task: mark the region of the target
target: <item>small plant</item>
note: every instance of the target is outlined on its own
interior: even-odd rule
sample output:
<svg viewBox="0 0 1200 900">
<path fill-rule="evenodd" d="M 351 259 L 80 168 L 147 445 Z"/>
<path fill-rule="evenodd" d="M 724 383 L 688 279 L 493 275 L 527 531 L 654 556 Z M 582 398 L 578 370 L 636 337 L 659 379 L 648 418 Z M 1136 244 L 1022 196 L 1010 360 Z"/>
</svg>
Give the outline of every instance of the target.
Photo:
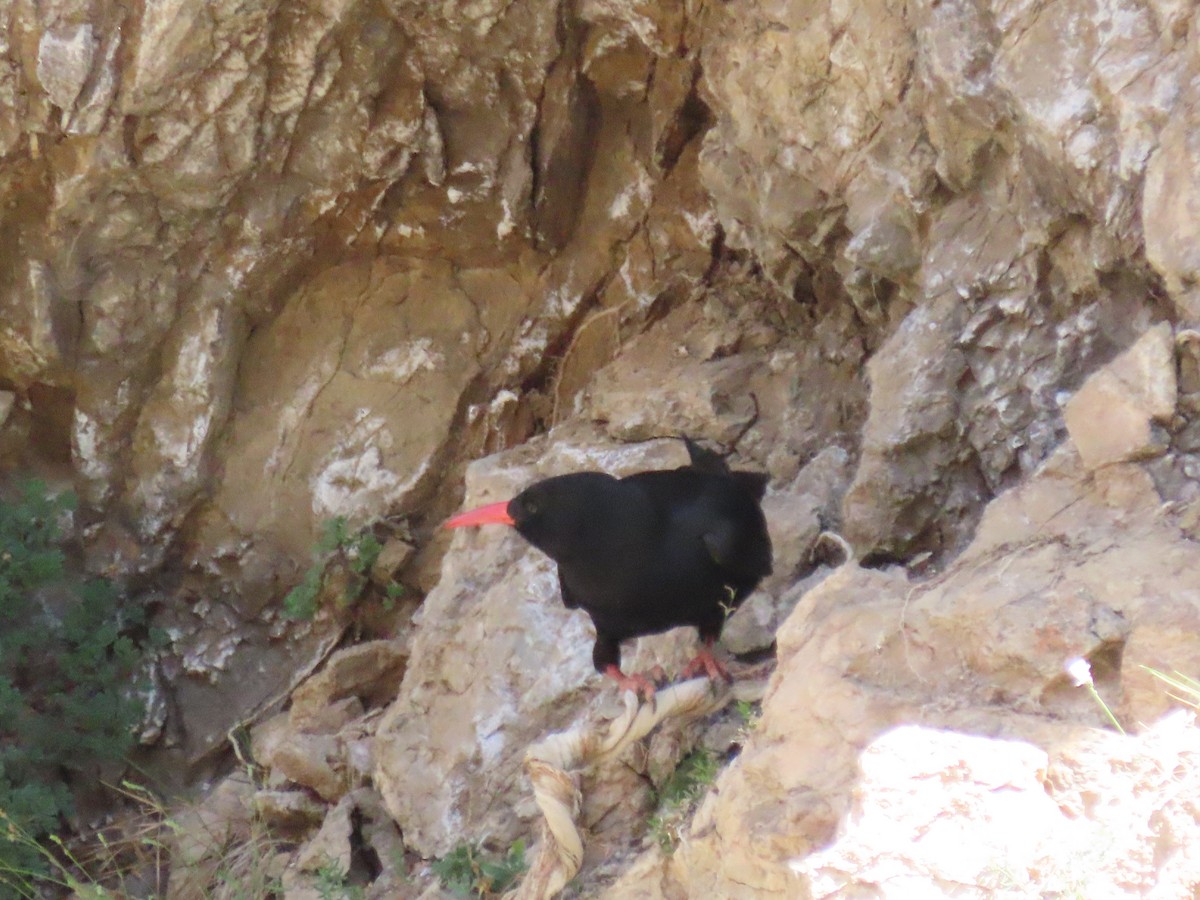
<svg viewBox="0 0 1200 900">
<path fill-rule="evenodd" d="M 315 883 L 314 887 L 321 900 L 364 900 L 365 896 L 364 888 L 359 885 L 352 885 L 348 883 L 348 873 L 335 861 L 328 861 L 314 872 Z"/>
<path fill-rule="evenodd" d="M 0 805 L 6 826 L 0 831 L 0 883 L 20 891 L 55 870 L 44 842 L 55 837 L 73 810 L 72 782 L 96 778 L 99 767 L 121 762 L 133 745 L 144 707 L 132 678 L 143 660 L 143 647 L 129 635 L 145 623 L 140 607 L 122 607 L 117 590 L 105 580 L 78 582 L 67 575 L 58 521 L 75 505 L 71 495 L 50 496 L 43 482 L 23 483 L 15 500 L 0 502 Z"/>
<path fill-rule="evenodd" d="M 664 853 L 670 856 L 681 839 L 686 825 L 706 791 L 714 783 L 721 768 L 720 760 L 710 751 L 701 748 L 694 751 L 683 759 L 658 792 L 659 808 L 649 822 L 650 835 Z"/>
<path fill-rule="evenodd" d="M 1099 693 L 1095 686 L 1091 670 L 1091 664 L 1085 658 L 1074 658 L 1066 662 L 1064 668 L 1076 687 L 1086 687 L 1095 701 L 1103 711 L 1116 730 L 1124 736 L 1125 731 Z"/>
<path fill-rule="evenodd" d="M 735 742 L 739 748 L 745 745 L 750 739 L 752 734 L 759 726 L 762 717 L 760 705 L 746 700 L 737 700 L 735 704 L 735 711 L 741 722 L 741 726 L 738 730 Z"/>
<path fill-rule="evenodd" d="M 524 841 L 518 839 L 504 856 L 492 859 L 480 847 L 463 844 L 446 856 L 431 863 L 431 869 L 447 890 L 461 897 L 498 895 L 511 887 L 527 867 Z"/>
<path fill-rule="evenodd" d="M 660 804 L 675 805 L 699 799 L 714 782 L 721 769 L 721 763 L 713 752 L 699 747 L 683 759 L 659 792 Z"/>
<path fill-rule="evenodd" d="M 1142 665 L 1142 668 L 1153 676 L 1178 693 L 1168 693 L 1170 697 L 1195 709 L 1200 710 L 1200 681 L 1176 671 L 1170 675 L 1150 667 Z"/>
<path fill-rule="evenodd" d="M 284 598 L 284 613 L 289 618 L 299 620 L 311 620 L 316 614 L 318 597 L 322 585 L 324 570 L 324 564 L 318 565 L 314 564 L 305 573 L 300 583 L 293 588 Z"/>
<path fill-rule="evenodd" d="M 743 722 L 743 727 L 747 732 L 755 730 L 758 726 L 761 716 L 761 712 L 757 704 L 747 700 L 737 700 L 735 703 L 735 709 L 739 718 Z"/>
<path fill-rule="evenodd" d="M 385 588 L 385 594 L 382 603 L 383 609 L 387 612 L 391 612 L 395 607 L 396 602 L 404 593 L 405 588 L 401 585 L 393 582 L 388 584 Z"/>
<path fill-rule="evenodd" d="M 272 834 L 264 823 L 257 818 L 252 821 L 249 833 L 215 850 L 219 855 L 219 859 L 204 858 L 193 867 L 203 874 L 193 882 L 203 897 L 213 900 L 265 900 L 284 896 L 282 878 L 273 862 L 274 858 L 286 844 Z M 178 835 L 186 838 L 186 833 L 176 821 L 168 820 L 165 824 Z M 179 861 L 173 859 L 173 866 L 179 866 Z"/>
<path fill-rule="evenodd" d="M 289 618 L 297 620 L 310 620 L 315 616 L 326 573 L 333 562 L 341 562 L 350 575 L 341 603 L 347 605 L 359 597 L 366 586 L 369 574 L 383 548 L 369 528 L 355 534 L 349 532 L 345 517 L 337 517 L 324 523 L 321 536 L 314 550 L 314 563 L 306 571 L 300 582 L 284 598 L 284 614 Z M 401 589 L 396 585 L 397 592 L 388 591 L 387 598 L 393 602 Z"/>
<path fill-rule="evenodd" d="M 0 887 L 9 888 L 15 896 L 37 900 L 63 890 L 82 900 L 114 900 L 131 895 L 126 887 L 131 876 L 145 889 L 147 875 L 154 878 L 157 892 L 165 892 L 166 859 L 170 851 L 162 840 L 165 810 L 147 788 L 124 781 L 118 792 L 138 805 L 138 811 L 116 837 L 102 830 L 89 838 L 85 846 L 73 851 L 59 835 L 53 834 L 39 841 L 0 808 L 0 830 L 9 842 L 23 847 L 30 856 L 41 859 L 40 867 L 22 869 L 0 862 Z"/>
<path fill-rule="evenodd" d="M 27 867 L 15 866 L 0 858 L 0 887 L 11 889 L 12 894 L 0 894 L 5 897 L 11 896 L 31 900 L 40 900 L 48 889 L 69 891 L 71 896 L 91 900 L 108 900 L 116 896 L 94 881 L 82 876 L 85 867 L 71 852 L 56 834 L 41 841 L 37 840 L 17 822 L 0 809 L 0 828 L 9 846 L 8 857 L 12 857 L 12 847 L 19 847 L 27 854 L 27 858 L 39 862 Z M 48 848 L 47 844 L 55 845 L 55 852 Z"/>
</svg>

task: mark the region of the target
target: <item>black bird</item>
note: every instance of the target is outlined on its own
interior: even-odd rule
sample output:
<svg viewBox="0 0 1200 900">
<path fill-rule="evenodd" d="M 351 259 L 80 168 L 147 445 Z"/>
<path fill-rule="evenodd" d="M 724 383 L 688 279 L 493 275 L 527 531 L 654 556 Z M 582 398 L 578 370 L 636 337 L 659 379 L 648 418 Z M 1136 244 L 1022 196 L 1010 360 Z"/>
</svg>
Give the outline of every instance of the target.
<svg viewBox="0 0 1200 900">
<path fill-rule="evenodd" d="M 696 626 L 704 646 L 683 671 L 686 678 L 702 672 L 731 681 L 727 668 L 712 655 L 726 619 L 772 569 L 772 546 L 760 504 L 769 477 L 763 473 L 730 470 L 721 457 L 684 437 L 691 464 L 676 469 L 641 472 L 619 479 L 600 472 L 574 473 L 538 481 L 512 499 L 465 512 L 444 523 L 449 528 L 494 523 L 508 524 L 557 563 L 562 600 L 568 609 L 581 608 L 591 616 L 597 634 L 592 656 L 596 670 L 616 680 L 619 686 L 651 698 L 655 687 L 644 675 L 625 675 L 620 668 L 620 641 L 684 626 Z"/>
</svg>

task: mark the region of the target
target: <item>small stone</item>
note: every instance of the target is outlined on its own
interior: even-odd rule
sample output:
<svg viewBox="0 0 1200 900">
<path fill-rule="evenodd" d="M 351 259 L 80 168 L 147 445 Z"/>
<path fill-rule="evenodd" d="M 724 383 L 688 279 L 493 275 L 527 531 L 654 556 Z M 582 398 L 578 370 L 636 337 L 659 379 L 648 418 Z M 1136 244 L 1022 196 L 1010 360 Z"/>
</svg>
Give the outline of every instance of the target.
<svg viewBox="0 0 1200 900">
<path fill-rule="evenodd" d="M 271 826 L 283 829 L 302 829 L 321 822 L 327 810 L 327 805 L 313 798 L 306 791 L 290 790 L 260 790 L 253 796 L 252 807 L 256 814 Z"/>
<path fill-rule="evenodd" d="M 251 727 L 250 733 L 251 753 L 254 759 L 270 767 L 273 756 L 277 749 L 289 740 L 293 730 L 287 713 L 279 713 Z"/>
<path fill-rule="evenodd" d="M 255 788 L 243 774 L 239 773 L 226 778 L 200 803 L 175 814 L 173 861 L 184 866 L 197 865 L 201 860 L 222 852 L 226 846 L 249 835 L 251 821 L 250 804 Z"/>
<path fill-rule="evenodd" d="M 66 113 L 70 111 L 84 86 L 91 70 L 98 42 L 93 27 L 89 22 L 46 30 L 39 42 L 37 64 L 37 77 L 52 102 Z"/>
<path fill-rule="evenodd" d="M 407 658 L 402 641 L 380 640 L 355 645 L 335 653 L 321 671 L 298 687 L 293 693 L 290 720 L 293 727 L 307 731 L 332 731 L 354 717 L 335 714 L 336 723 L 331 719 L 330 707 L 340 700 L 353 697 L 359 701 L 359 715 L 365 703 L 389 701 L 395 694 L 405 670 Z"/>
<path fill-rule="evenodd" d="M 393 537 L 386 542 L 371 570 L 370 576 L 375 585 L 386 586 L 392 583 L 397 575 L 409 561 L 415 552 L 414 546 L 403 539 Z"/>
<path fill-rule="evenodd" d="M 346 778 L 334 767 L 339 761 L 338 742 L 333 736 L 297 734 L 290 740 L 278 746 L 272 758 L 264 762 L 283 773 L 292 782 L 312 788 L 325 800 L 335 801 L 345 794 L 349 786 Z"/>
<path fill-rule="evenodd" d="M 765 649 L 771 646 L 774 641 L 774 634 L 780 617 L 774 597 L 762 591 L 756 591 L 750 595 L 734 615 L 728 619 L 722 634 L 721 644 L 732 654 L 745 654 Z"/>
<path fill-rule="evenodd" d="M 364 708 L 361 700 L 356 696 L 349 696 L 331 702 L 327 705 L 316 709 L 302 711 L 299 716 L 293 715 L 291 725 L 299 731 L 315 734 L 335 734 L 347 725 L 364 714 Z"/>
<path fill-rule="evenodd" d="M 1114 463 L 1159 456 L 1167 449 L 1167 435 L 1162 425 L 1170 422 L 1175 410 L 1176 380 L 1171 325 L 1162 323 L 1147 331 L 1136 343 L 1107 366 L 1092 375 L 1066 405 L 1065 418 L 1070 435 L 1086 467 L 1091 470 Z"/>
<path fill-rule="evenodd" d="M 297 868 L 301 871 L 316 871 L 334 862 L 342 872 L 348 872 L 351 864 L 351 835 L 353 830 L 351 816 L 355 806 L 352 797 L 346 796 L 327 814 L 316 836 L 301 851 L 297 860 Z"/>
</svg>

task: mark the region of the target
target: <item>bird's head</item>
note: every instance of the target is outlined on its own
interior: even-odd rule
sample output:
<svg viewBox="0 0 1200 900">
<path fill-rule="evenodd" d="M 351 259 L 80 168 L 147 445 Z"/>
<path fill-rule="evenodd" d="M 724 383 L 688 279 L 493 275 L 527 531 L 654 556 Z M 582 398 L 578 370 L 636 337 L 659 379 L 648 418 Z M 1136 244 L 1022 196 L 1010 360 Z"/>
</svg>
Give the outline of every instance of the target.
<svg viewBox="0 0 1200 900">
<path fill-rule="evenodd" d="M 587 542 L 587 531 L 598 514 L 603 515 L 611 505 L 604 502 L 617 481 L 610 476 L 599 473 L 587 472 L 555 477 L 536 482 L 510 500 L 482 506 L 457 515 L 444 523 L 445 529 L 490 524 L 505 524 L 513 527 L 528 541 L 554 558 L 560 560 Z"/>
</svg>

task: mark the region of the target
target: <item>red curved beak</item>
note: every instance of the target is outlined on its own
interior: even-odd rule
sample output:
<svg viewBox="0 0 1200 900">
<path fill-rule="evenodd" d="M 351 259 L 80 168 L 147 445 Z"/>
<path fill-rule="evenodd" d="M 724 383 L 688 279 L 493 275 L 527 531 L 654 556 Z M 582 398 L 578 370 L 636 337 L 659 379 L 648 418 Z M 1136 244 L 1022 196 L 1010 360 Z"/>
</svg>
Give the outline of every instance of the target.
<svg viewBox="0 0 1200 900">
<path fill-rule="evenodd" d="M 498 524 L 515 525 L 515 521 L 507 512 L 508 500 L 476 508 L 458 515 L 446 521 L 442 527 L 451 528 L 489 524 Z"/>
</svg>

